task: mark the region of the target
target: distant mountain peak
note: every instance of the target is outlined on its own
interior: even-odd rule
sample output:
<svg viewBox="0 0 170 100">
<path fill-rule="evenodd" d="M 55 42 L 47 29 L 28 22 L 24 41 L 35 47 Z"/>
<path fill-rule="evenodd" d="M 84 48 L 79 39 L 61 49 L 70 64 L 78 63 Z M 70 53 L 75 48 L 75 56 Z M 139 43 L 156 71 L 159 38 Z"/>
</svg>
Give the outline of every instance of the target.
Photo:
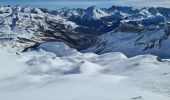
<svg viewBox="0 0 170 100">
<path fill-rule="evenodd" d="M 102 17 L 108 16 L 109 14 L 100 9 L 99 10 L 96 6 L 92 6 L 88 8 L 87 8 L 86 12 L 85 17 L 88 17 L 86 18 L 90 20 L 93 19 L 97 20 L 100 19 Z"/>
</svg>

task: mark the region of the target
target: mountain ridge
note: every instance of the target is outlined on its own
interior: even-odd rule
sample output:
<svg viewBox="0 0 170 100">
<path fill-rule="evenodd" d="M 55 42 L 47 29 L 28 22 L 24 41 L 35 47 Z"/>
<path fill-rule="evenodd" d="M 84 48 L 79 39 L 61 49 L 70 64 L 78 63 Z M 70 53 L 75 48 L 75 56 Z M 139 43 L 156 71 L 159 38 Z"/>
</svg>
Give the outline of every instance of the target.
<svg viewBox="0 0 170 100">
<path fill-rule="evenodd" d="M 19 6 L 14 7 L 6 6 L 0 6 L 0 32 L 1 38 L 0 38 L 2 46 L 10 46 L 14 48 L 20 48 L 20 51 L 24 50 L 38 44 L 46 42 L 53 42 L 57 41 L 65 43 L 71 47 L 84 52 L 104 53 L 116 51 L 121 51 L 127 55 L 132 56 L 145 53 L 143 52 L 148 51 L 147 53 L 162 56 L 157 53 L 153 53 L 152 49 L 156 49 L 156 51 L 161 51 L 163 43 L 169 40 L 169 27 L 170 15 L 169 8 L 157 7 L 147 7 L 139 9 L 129 7 L 113 6 L 109 8 L 102 8 L 100 9 L 95 6 L 90 7 L 86 9 L 80 8 L 75 8 L 71 9 L 69 8 L 65 8 L 58 10 L 51 10 L 39 8 L 35 8 Z M 111 35 L 119 33 L 120 33 L 120 37 L 118 34 L 117 37 L 128 38 L 128 34 L 133 37 L 130 43 L 126 43 L 123 45 L 129 44 L 133 45 L 131 47 L 136 49 L 138 53 L 130 54 L 121 50 L 126 50 L 125 46 L 120 47 L 122 48 L 116 49 L 114 47 L 119 44 L 123 41 L 119 41 L 120 43 L 115 43 L 116 35 Z M 135 49 L 128 49 L 128 51 L 133 52 Z M 108 37 L 112 42 L 108 41 L 106 37 Z M 113 48 L 110 51 L 110 46 Z M 95 49 L 89 49 L 93 47 Z M 141 45 L 138 47 L 139 43 Z M 167 50 L 169 49 L 167 45 Z M 106 50 L 102 50 L 102 48 Z M 143 34 L 143 36 L 140 35 Z"/>
</svg>

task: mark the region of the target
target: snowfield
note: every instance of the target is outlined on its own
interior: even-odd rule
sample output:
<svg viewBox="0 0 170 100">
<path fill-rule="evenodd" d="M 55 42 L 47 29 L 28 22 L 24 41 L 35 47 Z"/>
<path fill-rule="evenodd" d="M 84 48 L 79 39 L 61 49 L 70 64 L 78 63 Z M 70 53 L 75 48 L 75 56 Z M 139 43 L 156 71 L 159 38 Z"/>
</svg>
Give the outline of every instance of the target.
<svg viewBox="0 0 170 100">
<path fill-rule="evenodd" d="M 57 42 L 50 42 L 42 44 L 33 50 L 23 53 L 16 53 L 16 51 L 12 51 L 7 49 L 0 49 L 0 98 L 3 100 L 170 100 L 170 79 L 169 81 L 170 74 L 170 62 L 167 60 L 162 60 L 156 56 L 148 55 L 139 55 L 134 57 L 128 58 L 124 54 L 117 52 L 112 52 L 99 55 L 92 53 L 81 53 L 74 49 L 69 47 L 63 43 Z"/>
</svg>

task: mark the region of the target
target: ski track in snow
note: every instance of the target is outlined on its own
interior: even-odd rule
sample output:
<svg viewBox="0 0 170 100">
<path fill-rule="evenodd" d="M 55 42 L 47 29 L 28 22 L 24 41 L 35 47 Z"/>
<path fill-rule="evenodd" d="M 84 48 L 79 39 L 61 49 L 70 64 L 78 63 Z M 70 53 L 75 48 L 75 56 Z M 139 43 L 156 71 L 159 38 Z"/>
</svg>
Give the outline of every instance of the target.
<svg viewBox="0 0 170 100">
<path fill-rule="evenodd" d="M 148 55 L 141 55 L 130 58 L 128 58 L 124 55 L 122 53 L 114 52 L 98 55 L 91 53 L 80 53 L 74 49 L 70 48 L 63 43 L 53 42 L 55 43 L 45 43 L 39 46 L 36 51 L 31 51 L 17 55 L 16 55 L 15 51 L 12 52 L 8 50 L 1 49 L 0 56 L 0 96 L 2 100 L 63 100 L 136 100 L 170 100 L 170 83 L 169 79 L 170 75 L 170 64 L 168 60 L 163 60 L 160 62 L 156 56 Z"/>
</svg>

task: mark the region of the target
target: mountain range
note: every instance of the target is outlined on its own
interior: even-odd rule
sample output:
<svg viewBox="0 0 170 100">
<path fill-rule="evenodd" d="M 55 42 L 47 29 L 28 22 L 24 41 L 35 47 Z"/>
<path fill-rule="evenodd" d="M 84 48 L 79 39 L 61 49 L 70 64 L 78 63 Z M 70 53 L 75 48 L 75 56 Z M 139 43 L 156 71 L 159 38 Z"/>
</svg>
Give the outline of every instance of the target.
<svg viewBox="0 0 170 100">
<path fill-rule="evenodd" d="M 7 6 L 0 6 L 0 37 L 1 47 L 8 47 L 17 49 L 19 51 L 25 51 L 31 48 L 35 48 L 42 43 L 47 42 L 53 42 L 57 41 L 65 43 L 71 47 L 76 49 L 82 52 L 93 52 L 99 54 L 110 52 L 121 52 L 128 56 L 133 56 L 141 54 L 151 54 L 166 58 L 170 56 L 169 50 L 170 48 L 169 43 L 170 27 L 169 23 L 170 19 L 170 8 L 156 7 L 147 7 L 139 9 L 129 7 L 113 6 L 109 8 L 100 8 L 100 9 L 95 6 L 88 7 L 87 9 L 79 8 L 65 8 L 58 10 L 51 10 L 39 8 L 26 7 L 20 6 L 13 7 Z"/>
</svg>

